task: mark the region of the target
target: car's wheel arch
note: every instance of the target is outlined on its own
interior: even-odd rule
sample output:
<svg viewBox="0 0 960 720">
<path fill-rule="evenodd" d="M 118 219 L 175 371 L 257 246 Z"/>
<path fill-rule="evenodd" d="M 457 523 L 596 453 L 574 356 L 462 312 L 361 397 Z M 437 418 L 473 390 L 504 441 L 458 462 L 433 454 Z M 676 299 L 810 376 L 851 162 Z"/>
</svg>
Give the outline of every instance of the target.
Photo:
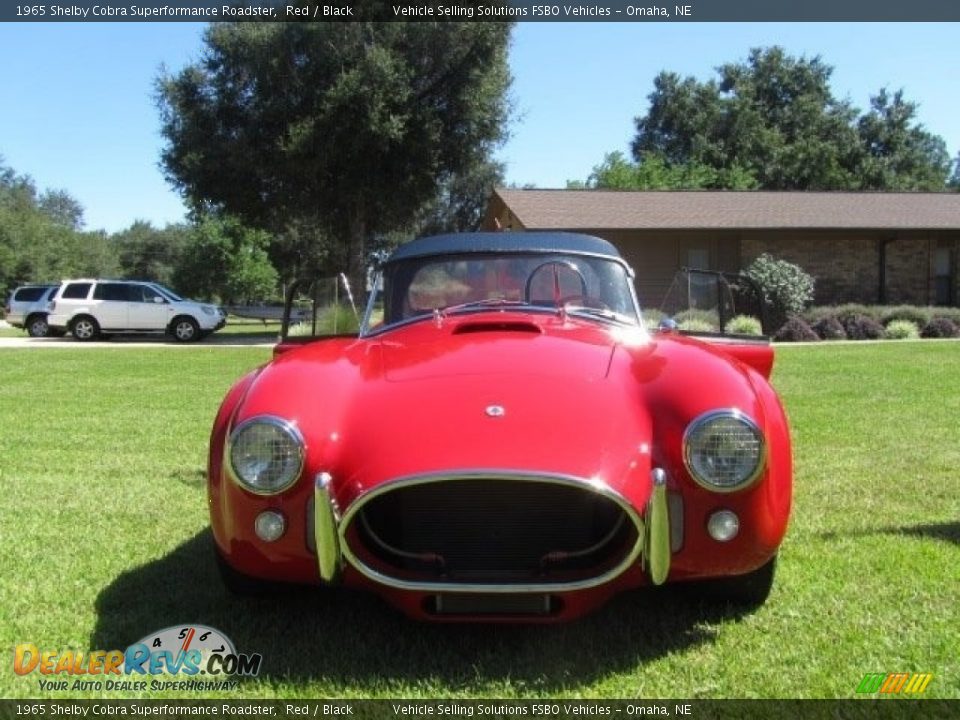
<svg viewBox="0 0 960 720">
<path fill-rule="evenodd" d="M 87 340 L 95 338 L 101 332 L 101 326 L 95 317 L 91 314 L 83 312 L 78 312 L 72 316 L 68 324 L 71 333 L 77 340 Z M 84 320 L 88 320 L 92 325 L 93 331 L 90 337 L 86 338 L 80 338 L 76 336 L 75 329 L 77 324 Z"/>
<path fill-rule="evenodd" d="M 48 318 L 48 313 L 46 312 L 35 311 L 29 314 L 25 319 L 23 326 L 29 333 L 32 323 L 38 319 L 42 319 L 46 322 Z M 48 327 L 47 334 L 49 334 L 49 325 Z"/>
<path fill-rule="evenodd" d="M 188 340 L 193 341 L 200 340 L 203 336 L 203 332 L 201 324 L 197 318 L 188 313 L 179 313 L 170 322 L 167 327 L 167 334 L 174 336 L 176 340 L 181 340 L 176 333 L 176 329 L 179 323 L 186 321 L 193 325 L 194 333 Z"/>
</svg>

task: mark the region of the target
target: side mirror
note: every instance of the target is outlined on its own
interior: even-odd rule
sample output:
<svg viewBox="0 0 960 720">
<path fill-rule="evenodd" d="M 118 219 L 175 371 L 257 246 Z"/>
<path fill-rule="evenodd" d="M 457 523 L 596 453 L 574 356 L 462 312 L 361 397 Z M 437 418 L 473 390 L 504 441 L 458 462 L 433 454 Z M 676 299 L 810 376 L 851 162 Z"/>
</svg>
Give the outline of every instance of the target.
<svg viewBox="0 0 960 720">
<path fill-rule="evenodd" d="M 167 301 L 163 298 L 159 296 L 154 296 L 153 301 L 156 304 L 162 304 L 166 302 Z"/>
<path fill-rule="evenodd" d="M 669 317 L 665 317 L 659 321 L 657 331 L 663 333 L 669 333 L 676 332 L 678 328 L 678 323 L 673 319 Z"/>
</svg>

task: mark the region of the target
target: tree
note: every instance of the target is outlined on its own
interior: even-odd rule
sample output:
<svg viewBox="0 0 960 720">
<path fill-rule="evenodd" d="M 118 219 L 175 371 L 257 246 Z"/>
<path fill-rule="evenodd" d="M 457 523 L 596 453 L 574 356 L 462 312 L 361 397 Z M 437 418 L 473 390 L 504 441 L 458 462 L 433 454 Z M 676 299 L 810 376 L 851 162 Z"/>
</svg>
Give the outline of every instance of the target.
<svg viewBox="0 0 960 720">
<path fill-rule="evenodd" d="M 942 139 L 927 132 L 915 120 L 916 105 L 904 100 L 902 91 L 889 95 L 884 89 L 871 101 L 871 109 L 861 117 L 848 101 L 835 98 L 829 84 L 833 69 L 818 57 L 791 57 L 780 47 L 752 49 L 746 61 L 717 67 L 718 79 L 702 82 L 664 71 L 656 77 L 647 114 L 636 118 L 636 133 L 631 146 L 635 161 L 641 166 L 654 157 L 668 168 L 712 168 L 720 187 L 735 187 L 733 179 L 751 178 L 759 188 L 774 190 L 944 189 L 950 166 Z"/>
<path fill-rule="evenodd" d="M 84 210 L 82 205 L 66 191 L 62 190 L 47 190 L 40 196 L 38 205 L 39 209 L 55 223 L 74 230 L 81 230 L 84 224 Z"/>
<path fill-rule="evenodd" d="M 171 284 L 181 254 L 188 241 L 191 231 L 188 226 L 168 224 L 163 230 L 155 228 L 147 221 L 137 220 L 128 228 L 113 235 L 111 240 L 116 249 L 122 274 L 125 278 L 150 280 L 164 284 Z"/>
<path fill-rule="evenodd" d="M 217 299 L 227 304 L 257 301 L 274 297 L 277 291 L 277 272 L 270 263 L 266 250 L 271 240 L 266 232 L 245 227 L 237 218 L 208 216 L 199 221 L 179 258 L 173 278 L 178 290 L 188 295 Z"/>
<path fill-rule="evenodd" d="M 951 166 L 951 161 L 943 139 L 930 133 L 915 121 L 917 104 L 903 100 L 903 90 L 890 94 L 884 89 L 871 98 L 871 108 L 858 120 L 858 131 L 864 150 L 864 156 L 859 173 L 863 189 L 930 190 L 942 190 Z"/>
<path fill-rule="evenodd" d="M 412 234 L 417 235 L 475 231 L 480 228 L 489 198 L 494 188 L 502 184 L 504 180 L 504 167 L 502 163 L 486 160 L 482 160 L 459 174 L 448 174 L 441 179 L 438 194 L 422 210 Z"/>
<path fill-rule="evenodd" d="M 639 162 L 633 163 L 620 152 L 606 154 L 603 163 L 594 167 L 586 183 L 568 182 L 568 189 L 617 189 L 621 190 L 696 189 L 722 188 L 727 189 L 750 189 L 756 186 L 756 182 L 748 172 L 738 166 L 727 169 L 718 169 L 696 162 L 669 164 L 662 156 L 652 153 L 643 154 Z"/>
<path fill-rule="evenodd" d="M 158 98 L 166 146 L 161 158 L 168 177 L 195 208 L 223 210 L 251 225 L 294 240 L 302 257 L 312 253 L 311 244 L 327 244 L 319 254 L 331 266 L 346 266 L 355 282 L 363 278 L 367 244 L 372 238 L 412 224 L 424 206 L 438 196 L 444 179 L 460 176 L 487 160 L 503 137 L 509 80 L 506 58 L 509 23 L 311 23 L 216 23 L 207 29 L 205 55 L 199 63 L 158 79 Z M 297 269 L 284 267 L 287 276 Z"/>
<path fill-rule="evenodd" d="M 60 190 L 39 193 L 32 179 L 27 175 L 19 175 L 0 158 L 0 294 L 4 294 L 15 286 L 24 282 L 50 281 L 73 276 L 108 276 L 116 273 L 117 263 L 113 248 L 103 232 L 79 232 L 82 222 L 82 208 L 67 192 Z"/>
</svg>

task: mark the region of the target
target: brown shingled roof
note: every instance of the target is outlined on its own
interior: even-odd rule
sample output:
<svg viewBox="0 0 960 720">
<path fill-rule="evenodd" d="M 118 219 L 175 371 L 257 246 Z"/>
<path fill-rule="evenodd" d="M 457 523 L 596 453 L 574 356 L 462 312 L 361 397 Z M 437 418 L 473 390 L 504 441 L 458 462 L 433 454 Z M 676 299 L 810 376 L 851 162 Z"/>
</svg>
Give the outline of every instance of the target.
<svg viewBox="0 0 960 720">
<path fill-rule="evenodd" d="M 960 193 L 812 192 L 728 191 L 616 191 L 594 190 L 517 190 L 498 188 L 495 192 L 526 229 L 759 229 L 787 228 L 928 229 L 960 229 Z"/>
</svg>

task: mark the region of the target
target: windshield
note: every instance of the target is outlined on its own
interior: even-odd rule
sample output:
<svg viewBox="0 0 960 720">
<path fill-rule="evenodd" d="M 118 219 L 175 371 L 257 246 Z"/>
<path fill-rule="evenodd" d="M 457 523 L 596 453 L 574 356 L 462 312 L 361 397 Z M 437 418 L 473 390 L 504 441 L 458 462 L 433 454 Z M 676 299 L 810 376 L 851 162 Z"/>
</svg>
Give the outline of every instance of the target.
<svg viewBox="0 0 960 720">
<path fill-rule="evenodd" d="M 153 283 L 149 286 L 155 289 L 170 300 L 177 302 L 183 302 L 183 298 L 182 298 L 172 291 L 164 286 L 157 284 Z"/>
<path fill-rule="evenodd" d="M 460 255 L 429 256 L 391 263 L 386 266 L 371 302 L 372 311 L 364 328 L 365 332 L 439 312 L 445 314 L 479 311 L 490 308 L 554 312 L 562 308 L 567 312 L 608 321 L 637 324 L 639 320 L 628 271 L 624 264 L 609 258 L 561 254 L 529 253 L 486 255 L 472 253 Z M 382 311 L 382 326 L 379 315 Z"/>
</svg>

